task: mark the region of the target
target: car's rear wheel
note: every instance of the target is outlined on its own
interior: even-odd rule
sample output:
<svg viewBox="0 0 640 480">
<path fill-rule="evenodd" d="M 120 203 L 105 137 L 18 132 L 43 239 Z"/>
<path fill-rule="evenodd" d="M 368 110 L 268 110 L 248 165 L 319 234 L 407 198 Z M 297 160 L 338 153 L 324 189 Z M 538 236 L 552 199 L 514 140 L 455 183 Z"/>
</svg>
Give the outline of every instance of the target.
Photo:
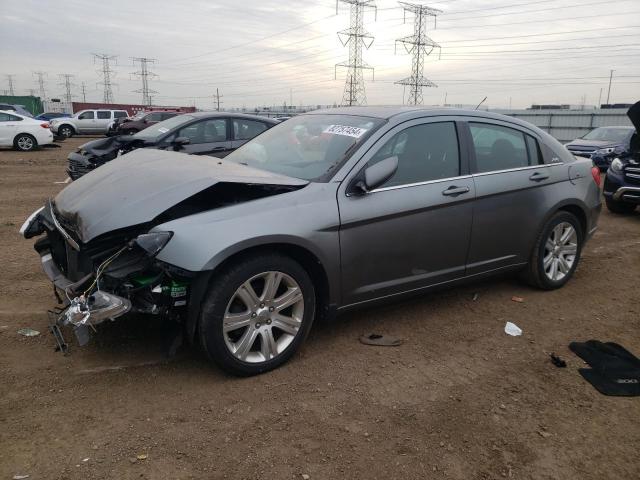
<svg viewBox="0 0 640 480">
<path fill-rule="evenodd" d="M 528 264 L 523 273 L 524 279 L 533 286 L 547 290 L 556 289 L 561 287 L 568 282 L 577 267 L 580 257 L 584 236 L 581 225 L 576 216 L 569 212 L 561 211 L 552 216 L 545 225 L 537 238 Z"/>
<path fill-rule="evenodd" d="M 62 125 L 58 130 L 59 135 L 65 138 L 70 138 L 75 134 L 75 130 L 69 125 Z"/>
<path fill-rule="evenodd" d="M 605 197 L 606 206 L 609 211 L 616 214 L 628 214 L 632 213 L 635 209 L 637 205 L 616 201 L 607 197 Z"/>
<path fill-rule="evenodd" d="M 306 337 L 314 320 L 316 307 L 315 292 L 311 278 L 299 264 L 290 258 L 276 253 L 250 256 L 231 265 L 218 275 L 209 289 L 201 311 L 199 330 L 201 344 L 208 357 L 224 370 L 235 375 L 248 376 L 272 370 L 285 362 L 294 354 Z"/>
<path fill-rule="evenodd" d="M 18 134 L 14 140 L 14 145 L 17 150 L 22 151 L 31 151 L 36 149 L 38 145 L 36 139 L 32 135 L 26 134 Z"/>
</svg>

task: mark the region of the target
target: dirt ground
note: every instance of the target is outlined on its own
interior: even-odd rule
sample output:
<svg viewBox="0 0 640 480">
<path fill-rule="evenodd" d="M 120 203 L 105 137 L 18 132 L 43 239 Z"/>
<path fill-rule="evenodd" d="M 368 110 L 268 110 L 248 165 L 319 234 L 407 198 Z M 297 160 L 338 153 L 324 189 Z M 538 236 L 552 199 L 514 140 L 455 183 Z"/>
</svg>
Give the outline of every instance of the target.
<svg viewBox="0 0 640 480">
<path fill-rule="evenodd" d="M 441 479 L 640 479 L 640 398 L 603 397 L 576 372 L 584 363 L 567 349 L 568 342 L 592 339 L 618 342 L 640 356 L 640 214 L 618 217 L 603 210 L 599 231 L 587 246 L 574 279 L 561 291 L 538 292 L 508 277 L 432 294 L 383 308 L 350 313 L 330 323 L 316 325 L 301 352 L 286 366 L 265 375 L 246 379 L 229 378 L 207 363 L 195 349 L 185 349 L 170 361 L 165 361 L 166 327 L 155 319 L 123 319 L 105 326 L 96 340 L 66 357 L 54 351 L 46 311 L 56 304 L 31 242 L 20 238 L 17 230 L 28 215 L 63 187 L 66 154 L 86 140 L 73 138 L 58 148 L 29 153 L 0 150 L 0 459 L 0 480 L 28 474 L 30 479 Z M 403 337 L 405 343 L 396 349 L 361 345 L 357 338 L 368 331 Z M 523 337 L 509 337 L 502 331 L 507 320 L 523 328 Z M 548 359 L 551 351 L 567 359 L 568 369 L 555 368 Z M 21 337 L 16 331 L 26 326 L 42 332 L 36 337 Z M 511 301 L 513 295 L 523 297 L 523 303 Z"/>
</svg>

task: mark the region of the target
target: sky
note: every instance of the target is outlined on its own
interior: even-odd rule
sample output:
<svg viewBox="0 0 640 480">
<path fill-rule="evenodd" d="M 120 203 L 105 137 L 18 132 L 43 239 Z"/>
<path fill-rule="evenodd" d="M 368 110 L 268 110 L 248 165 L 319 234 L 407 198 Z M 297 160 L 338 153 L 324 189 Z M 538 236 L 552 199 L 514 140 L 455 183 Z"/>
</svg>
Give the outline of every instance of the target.
<svg viewBox="0 0 640 480">
<path fill-rule="evenodd" d="M 346 71 L 334 65 L 348 59 L 348 49 L 341 44 L 336 32 L 349 27 L 349 6 L 341 1 L 337 13 L 335 0 L 176 0 L 0 0 L 0 92 L 8 88 L 7 75 L 12 75 L 16 95 L 37 87 L 33 71 L 45 71 L 47 97 L 61 97 L 64 91 L 59 74 L 72 74 L 74 101 L 82 101 L 81 84 L 85 84 L 87 101 L 102 102 L 103 92 L 92 53 L 116 55 L 113 95 L 117 103 L 141 103 L 140 83 L 132 57 L 146 57 L 156 59 L 149 69 L 158 75 L 149 79 L 155 105 L 195 105 L 202 109 L 212 109 L 216 87 L 221 94 L 222 108 L 291 104 L 300 105 L 329 105 L 342 102 Z M 424 75 L 438 86 L 423 89 L 424 105 L 476 105 L 486 96 L 485 105 L 494 108 L 525 108 L 532 104 L 553 103 L 594 105 L 607 99 L 610 71 L 614 72 L 609 102 L 630 103 L 640 98 L 640 2 L 636 0 L 597 1 L 593 0 L 444 0 L 437 2 L 417 2 L 442 10 L 435 23 L 430 18 L 427 35 L 440 46 L 425 60 Z M 411 56 L 394 40 L 413 34 L 413 18 L 394 0 L 374 0 L 378 12 L 368 8 L 364 17 L 365 29 L 375 37 L 372 46 L 364 51 L 364 60 L 376 70 L 364 72 L 368 105 L 396 105 L 404 103 L 404 87 L 393 83 L 411 74 Z"/>
</svg>

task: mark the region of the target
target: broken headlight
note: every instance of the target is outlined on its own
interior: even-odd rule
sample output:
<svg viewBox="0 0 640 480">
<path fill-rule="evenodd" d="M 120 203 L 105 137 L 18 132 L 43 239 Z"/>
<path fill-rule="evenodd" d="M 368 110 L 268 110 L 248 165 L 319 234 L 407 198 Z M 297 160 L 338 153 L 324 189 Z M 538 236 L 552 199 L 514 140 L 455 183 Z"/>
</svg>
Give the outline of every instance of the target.
<svg viewBox="0 0 640 480">
<path fill-rule="evenodd" d="M 133 241 L 151 256 L 156 256 L 166 245 L 173 236 L 173 232 L 149 232 L 151 233 L 141 234 Z"/>
</svg>

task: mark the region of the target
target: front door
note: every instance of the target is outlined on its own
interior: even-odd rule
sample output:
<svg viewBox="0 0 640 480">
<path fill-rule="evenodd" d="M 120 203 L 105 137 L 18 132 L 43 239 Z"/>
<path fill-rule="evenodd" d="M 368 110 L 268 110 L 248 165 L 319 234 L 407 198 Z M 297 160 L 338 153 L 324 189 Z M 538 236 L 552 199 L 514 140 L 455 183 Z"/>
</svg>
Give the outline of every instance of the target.
<svg viewBox="0 0 640 480">
<path fill-rule="evenodd" d="M 465 263 L 468 251 L 475 191 L 473 180 L 468 173 L 468 159 L 459 146 L 459 125 L 452 119 L 445 117 L 441 120 L 415 120 L 399 125 L 386 134 L 364 157 L 353 176 L 347 178 L 339 190 L 338 199 L 341 220 L 340 235 L 342 274 L 343 305 L 349 305 L 413 290 L 463 277 L 465 273 Z M 349 186 L 364 168 L 391 156 L 398 156 L 398 168 L 394 176 L 379 188 L 362 195 L 348 194 Z"/>
<path fill-rule="evenodd" d="M 223 118 L 209 119 L 203 120 L 192 123 L 179 130 L 176 137 L 185 137 L 191 141 L 180 150 L 184 153 L 222 157 L 229 153 L 231 149 L 231 142 L 228 138 L 227 119 Z"/>
<path fill-rule="evenodd" d="M 21 121 L 20 117 L 15 116 L 8 113 L 0 112 L 0 145 L 5 146 L 12 146 L 15 135 L 17 130 L 16 129 L 19 121 Z"/>
<path fill-rule="evenodd" d="M 78 117 L 75 123 L 77 127 L 79 133 L 91 133 L 95 132 L 96 128 L 96 112 L 92 110 L 88 110 L 81 113 Z"/>
<path fill-rule="evenodd" d="M 478 121 L 469 121 L 468 126 L 471 148 L 471 166 L 476 188 L 476 197 L 471 241 L 466 274 L 472 275 L 514 266 L 528 262 L 532 246 L 545 217 L 553 206 L 549 202 L 566 194 L 562 192 L 564 181 L 568 182 L 567 171 L 556 163 L 545 163 L 540 145 L 533 132 L 509 123 L 482 119 Z M 557 190 L 557 194 L 550 194 L 553 189 Z"/>
</svg>

